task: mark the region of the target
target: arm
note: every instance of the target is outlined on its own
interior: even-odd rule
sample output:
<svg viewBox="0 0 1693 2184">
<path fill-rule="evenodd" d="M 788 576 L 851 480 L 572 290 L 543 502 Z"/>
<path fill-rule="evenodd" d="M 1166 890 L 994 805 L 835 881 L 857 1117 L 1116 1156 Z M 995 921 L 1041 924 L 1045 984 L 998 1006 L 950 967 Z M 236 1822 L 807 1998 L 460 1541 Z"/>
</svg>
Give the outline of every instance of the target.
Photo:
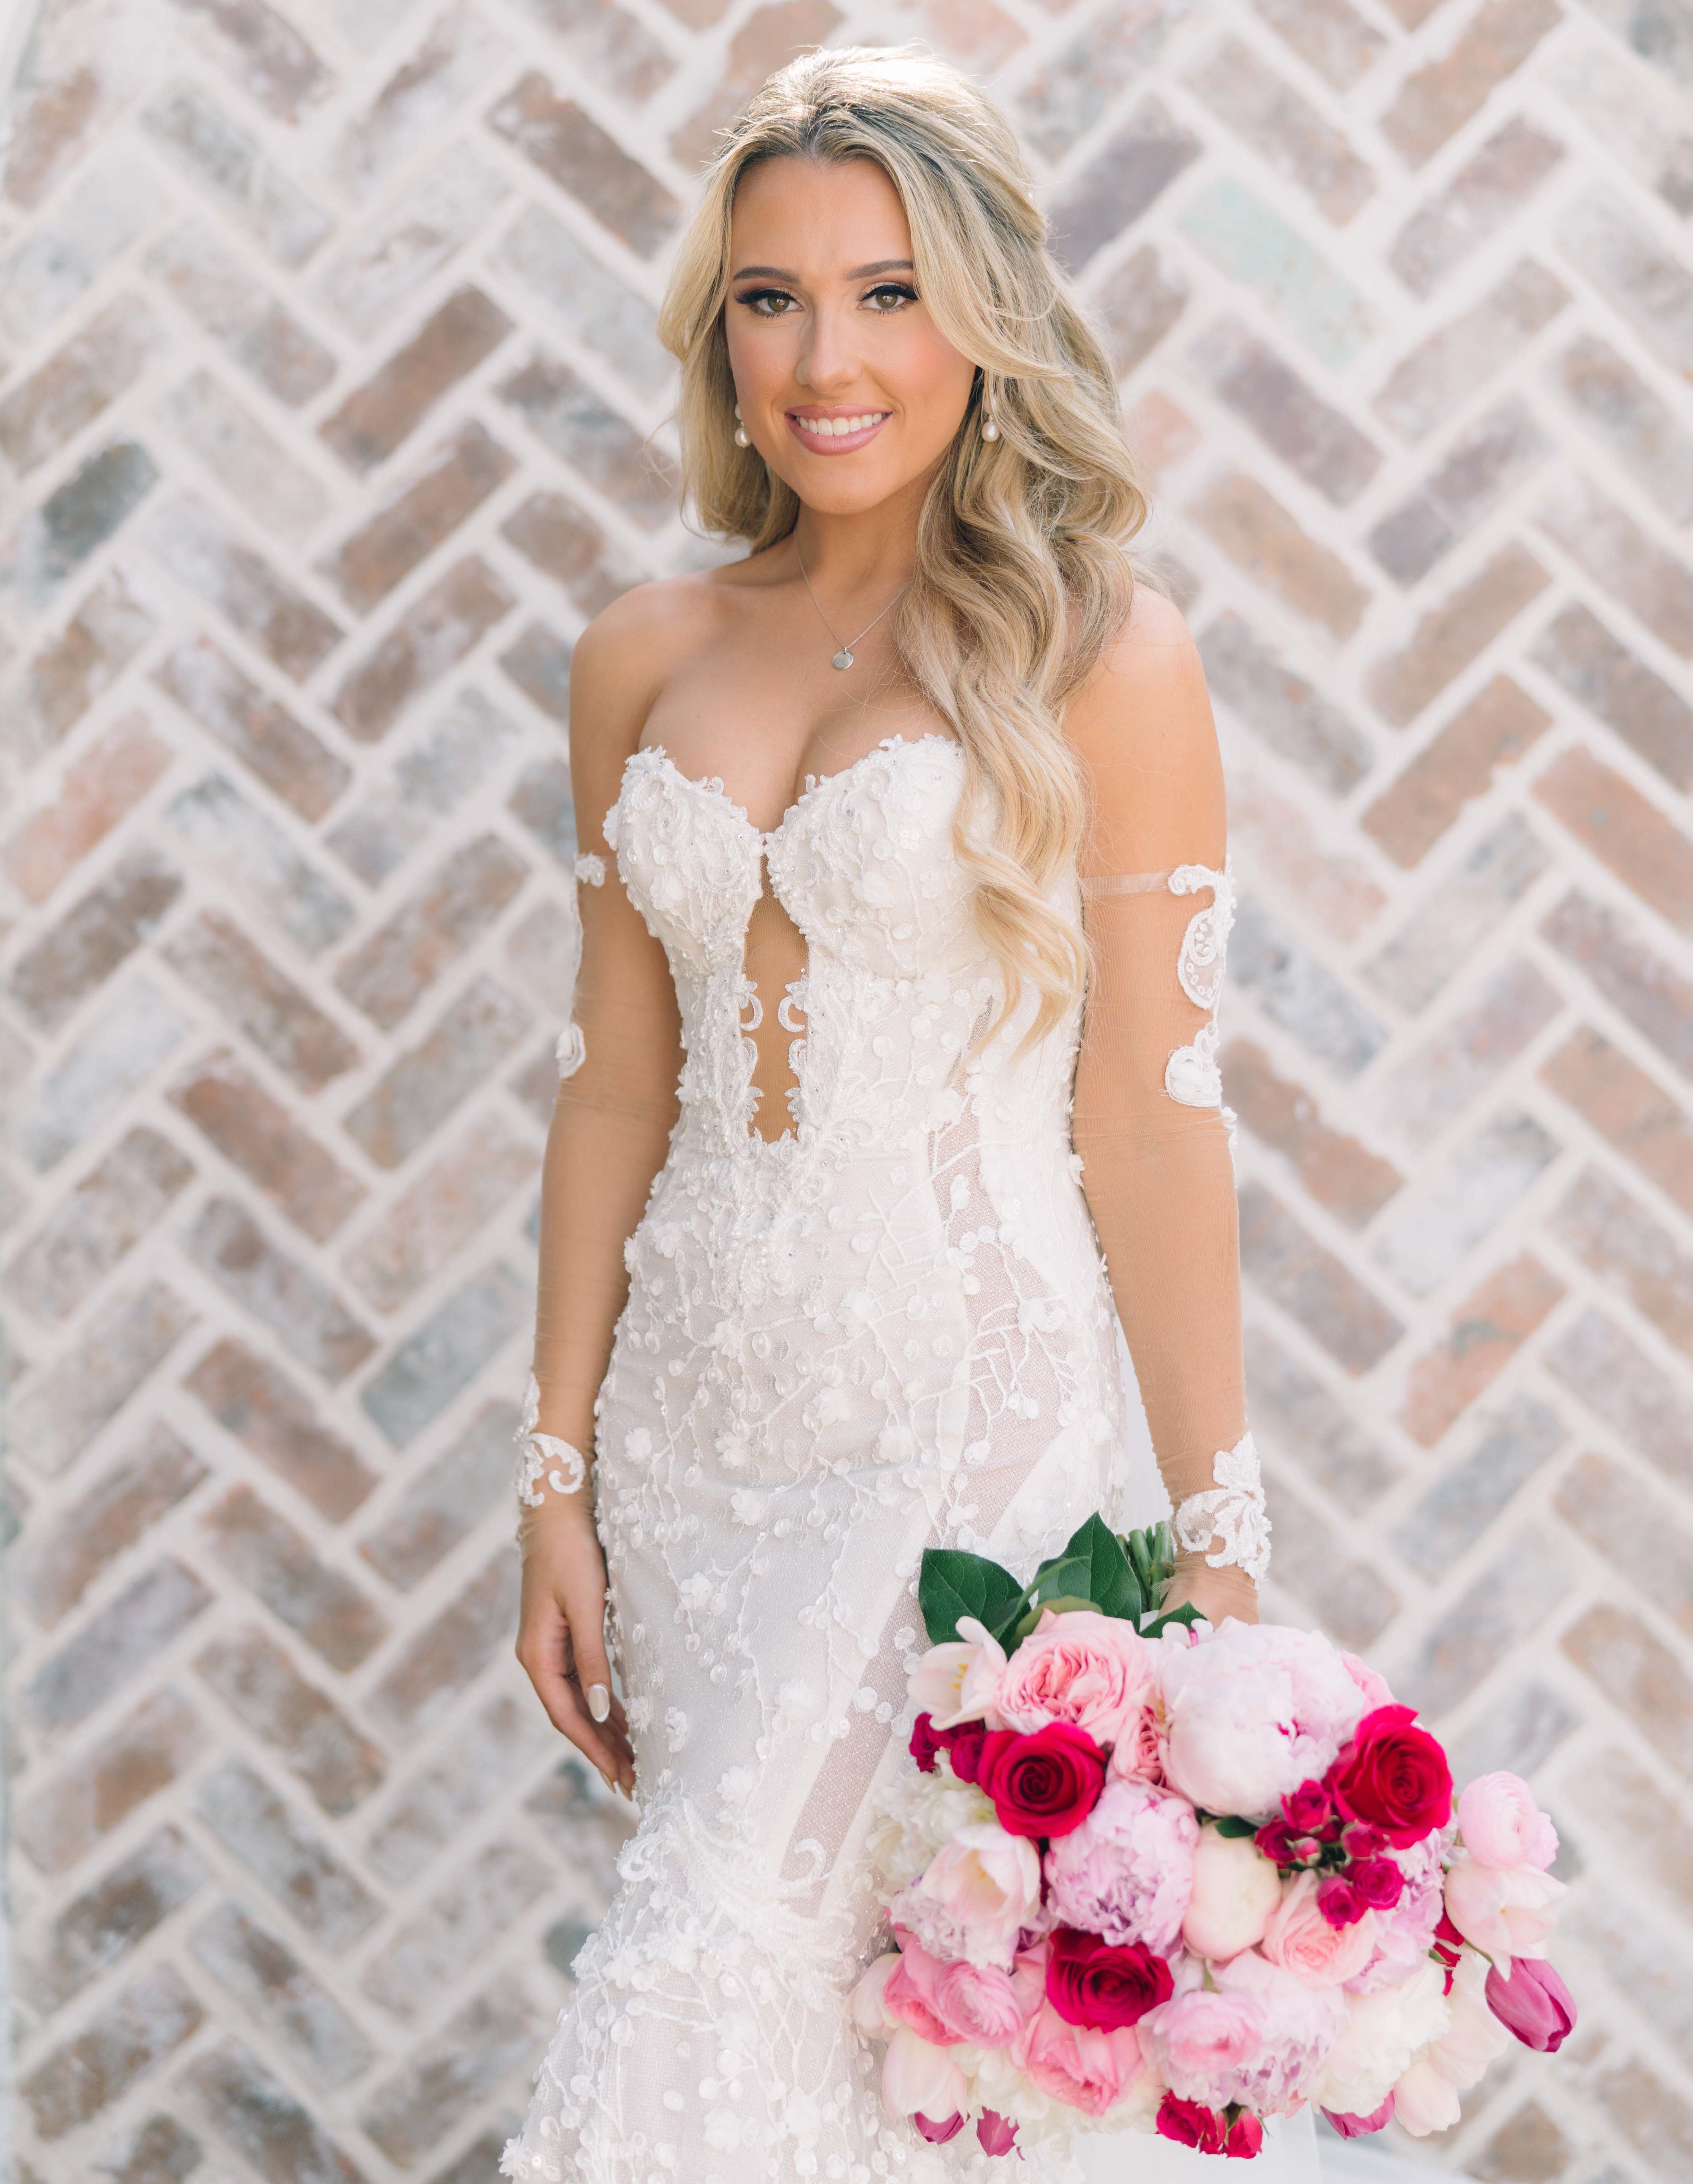
<svg viewBox="0 0 1693 2184">
<path fill-rule="evenodd" d="M 1220 756 L 1200 656 L 1178 610 L 1159 595 L 1138 587 L 1129 621 L 1113 649 L 1074 701 L 1066 723 L 1089 778 L 1094 817 L 1081 854 L 1084 922 L 1092 952 L 1088 1009 L 1076 1077 L 1073 1132 L 1088 1198 L 1142 1393 L 1160 1470 L 1179 1519 L 1190 1496 L 1214 1490 L 1217 1456 L 1235 1451 L 1246 1432 L 1236 1199 L 1228 1133 L 1215 1069 L 1212 1008 L 1191 998 L 1178 970 L 1190 925 L 1216 901 L 1208 877 L 1224 866 L 1226 820 Z M 1256 1583 L 1235 1561 L 1210 1566 L 1227 1548 L 1203 1507 L 1189 1507 L 1170 1605 L 1191 1598 L 1211 1618 L 1256 1619 Z M 1197 961 L 1190 950 L 1185 983 L 1213 1001 L 1222 962 Z M 1193 932 L 1200 956 L 1217 933 L 1207 917 Z"/>
<path fill-rule="evenodd" d="M 595 1402 L 628 1286 L 622 1253 L 668 1148 L 681 1057 L 679 1017 L 666 960 L 621 884 L 602 825 L 650 704 L 653 647 L 638 596 L 609 610 L 580 640 L 571 663 L 571 760 L 580 852 L 577 889 L 582 939 L 571 1026 L 560 1043 L 561 1076 L 544 1155 L 532 1379 L 523 1429 L 553 1440 L 529 1444 L 545 1462 L 526 1463 L 519 1529 L 524 1572 L 517 1652 L 550 1719 L 610 1780 L 632 1790 L 633 1766 L 621 1707 L 613 1700 L 604 1635 L 604 1565 L 594 1524 L 592 1474 Z"/>
</svg>

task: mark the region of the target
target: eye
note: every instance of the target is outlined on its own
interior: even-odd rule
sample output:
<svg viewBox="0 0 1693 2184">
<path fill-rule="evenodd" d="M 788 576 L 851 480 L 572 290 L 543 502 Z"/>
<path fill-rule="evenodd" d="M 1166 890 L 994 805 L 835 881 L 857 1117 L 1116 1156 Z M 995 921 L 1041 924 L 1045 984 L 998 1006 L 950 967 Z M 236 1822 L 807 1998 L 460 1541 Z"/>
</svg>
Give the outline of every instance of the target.
<svg viewBox="0 0 1693 2184">
<path fill-rule="evenodd" d="M 879 284 L 867 293 L 863 300 L 877 312 L 886 315 L 918 300 L 916 291 L 906 284 L 895 281 L 887 281 Z"/>
<path fill-rule="evenodd" d="M 790 309 L 799 309 L 797 300 L 790 292 L 776 288 L 760 288 L 742 292 L 736 301 L 758 315 L 773 317 L 790 315 Z"/>
</svg>

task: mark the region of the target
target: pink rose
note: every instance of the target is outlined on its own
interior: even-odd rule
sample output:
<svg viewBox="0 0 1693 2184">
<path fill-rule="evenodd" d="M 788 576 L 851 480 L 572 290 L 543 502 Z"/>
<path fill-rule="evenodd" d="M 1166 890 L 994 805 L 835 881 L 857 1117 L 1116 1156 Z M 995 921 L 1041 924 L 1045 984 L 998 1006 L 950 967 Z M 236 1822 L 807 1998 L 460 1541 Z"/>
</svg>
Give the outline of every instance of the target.
<svg viewBox="0 0 1693 2184">
<path fill-rule="evenodd" d="M 1261 1946 L 1265 1957 L 1292 1975 L 1302 1985 L 1313 1988 L 1336 1986 L 1362 1970 L 1375 1953 L 1375 1914 L 1365 1908 L 1356 1919 L 1344 1925 L 1331 1925 L 1320 1900 L 1323 1886 L 1315 1873 L 1306 1870 L 1289 1883 L 1267 1920 Z"/>
<path fill-rule="evenodd" d="M 1528 1865 L 1541 1871 L 1550 1866 L 1557 1851 L 1557 1836 L 1550 1817 L 1539 1808 L 1529 1786 L 1513 1774 L 1501 1771 L 1483 1775 L 1469 1783 L 1459 1796 L 1457 1808 L 1460 1841 L 1471 1858 L 1484 1866 L 1503 1868 Z"/>
<path fill-rule="evenodd" d="M 1276 1867 L 1263 1855 L 1251 1838 L 1222 1836 L 1213 1825 L 1201 1828 L 1193 1861 L 1192 1882 L 1182 1930 L 1186 1947 L 1198 1956 L 1222 1961 L 1257 1943 L 1263 1935 L 1268 1919 L 1281 1900 L 1282 1886 Z"/>
<path fill-rule="evenodd" d="M 923 1873 L 894 1897 L 889 1914 L 936 1957 L 1010 1970 L 1020 1930 L 1033 1918 L 1040 1904 L 1040 1863 L 1034 1844 L 1025 1837 L 1011 1836 L 990 1820 L 961 1827 L 937 1853 Z"/>
<path fill-rule="evenodd" d="M 1207 1812 L 1257 1819 L 1279 1816 L 1282 1797 L 1308 1780 L 1321 1780 L 1366 1710 L 1362 1694 L 1330 1641 L 1317 1634 L 1270 1624 L 1247 1625 L 1231 1617 L 1188 1648 L 1162 1647 L 1157 1658 L 1166 1716 L 1164 1773 L 1170 1785 Z"/>
<path fill-rule="evenodd" d="M 1138 1713 L 1154 1687 L 1154 1658 L 1151 1650 L 1128 1623 L 1089 1609 L 1044 1614 L 1040 1624 L 1013 1652 L 995 1687 L 992 1705 L 1003 1725 L 1028 1734 L 1057 1721 L 1083 1729 L 1100 1745 L 1112 1744 L 1131 1714 Z"/>
<path fill-rule="evenodd" d="M 1501 1869 L 1462 1855 L 1445 1874 L 1445 1905 L 1454 1925 L 1467 1941 L 1507 1970 L 1514 1956 L 1536 1957 L 1545 1955 L 1545 1943 L 1557 1915 L 1554 1906 L 1565 1892 L 1565 1885 L 1531 1864 Z"/>
<path fill-rule="evenodd" d="M 1045 1862 L 1049 1900 L 1064 1923 L 1099 1934 L 1115 1945 L 1139 1942 L 1167 1954 L 1181 1932 L 1192 1884 L 1195 1850 L 1200 1831 L 1191 1806 L 1139 1781 L 1109 1779 L 1098 1801 L 1078 1828 L 1052 1843 Z"/>
<path fill-rule="evenodd" d="M 1109 1771 L 1112 1776 L 1144 1780 L 1156 1785 L 1163 1781 L 1160 1720 L 1156 1708 L 1149 1704 L 1131 1711 L 1120 1729 L 1111 1752 Z"/>
<path fill-rule="evenodd" d="M 1012 2059 L 1041 2092 L 1091 2116 L 1103 2115 L 1128 2093 L 1144 2066 L 1136 2027 L 1124 2025 L 1106 2031 L 1068 2023 L 1048 2003 L 1044 2003 L 1024 2025 L 1011 2050 Z"/>
<path fill-rule="evenodd" d="M 987 1712 L 1006 1660 L 1004 1650 L 977 1619 L 960 1617 L 957 1625 L 961 1639 L 933 1646 L 922 1657 L 908 1677 L 908 1693 L 918 1711 L 929 1713 L 931 1730 L 943 1730 L 963 1721 L 982 1718 Z M 989 1725 L 1001 1726 L 996 1718 Z"/>
<path fill-rule="evenodd" d="M 944 1967 L 908 1933 L 902 1934 L 899 1960 L 882 1988 L 882 2000 L 888 2013 L 933 2045 L 955 2044 L 961 2036 L 946 2024 L 935 2004 L 935 1985 Z"/>
<path fill-rule="evenodd" d="M 889 2110 L 895 2114 L 946 2117 L 968 2105 L 968 2091 L 963 2072 L 947 2050 L 928 2042 L 903 2025 L 891 2036 L 884 2058 L 882 2080 L 883 2098 Z"/>
</svg>

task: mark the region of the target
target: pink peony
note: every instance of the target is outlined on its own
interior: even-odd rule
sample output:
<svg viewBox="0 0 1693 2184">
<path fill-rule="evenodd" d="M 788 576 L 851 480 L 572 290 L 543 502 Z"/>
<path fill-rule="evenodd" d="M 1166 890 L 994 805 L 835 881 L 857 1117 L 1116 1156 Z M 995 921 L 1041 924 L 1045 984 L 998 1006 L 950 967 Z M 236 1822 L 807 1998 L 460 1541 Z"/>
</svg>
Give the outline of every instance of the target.
<svg viewBox="0 0 1693 2184">
<path fill-rule="evenodd" d="M 1260 1942 L 1270 1916 L 1281 1900 L 1282 1885 L 1276 1869 L 1250 1838 L 1222 1836 L 1214 1826 L 1203 1826 L 1194 1856 L 1191 1889 L 1183 1925 L 1183 1939 L 1195 1956 L 1225 1960 Z"/>
<path fill-rule="evenodd" d="M 1142 1943 L 1167 1954 L 1179 1936 L 1192 1886 L 1195 1848 L 1200 1831 L 1191 1806 L 1138 1781 L 1109 1779 L 1096 1804 L 1078 1828 L 1053 1842 L 1045 1862 L 1049 1900 L 1064 1923 L 1100 1934 L 1113 1944 Z"/>
<path fill-rule="evenodd" d="M 1468 1784 L 1459 1796 L 1457 1809 L 1460 1842 L 1471 1858 L 1481 1865 L 1501 1869 L 1525 1865 L 1541 1871 L 1550 1866 L 1557 1851 L 1557 1836 L 1551 1818 L 1540 1809 L 1528 1785 L 1512 1773 L 1501 1771 L 1482 1775 Z"/>
<path fill-rule="evenodd" d="M 896 1895 L 889 1909 L 893 1919 L 908 1928 L 933 1956 L 1010 1970 L 1018 1935 L 1039 1909 L 1041 1894 L 1039 1856 L 1033 1842 L 989 1821 L 961 1827 L 932 1859 L 924 1872 Z"/>
<path fill-rule="evenodd" d="M 1048 2003 L 1044 2003 L 1024 2025 L 1011 2050 L 1015 2063 L 1040 2091 L 1089 2115 L 1100 2116 L 1125 2097 L 1144 2067 L 1137 2028 L 1125 2025 L 1106 2031 L 1068 2023 Z"/>
<path fill-rule="evenodd" d="M 1453 1924 L 1467 1941 L 1507 1970 L 1514 1956 L 1537 1957 L 1545 1955 L 1545 1942 L 1556 1919 L 1556 1903 L 1565 1892 L 1564 1884 L 1531 1864 L 1501 1869 L 1462 1855 L 1445 1874 L 1445 1907 Z"/>
<path fill-rule="evenodd" d="M 979 1621 L 971 1618 L 959 1618 L 960 1640 L 931 1646 L 909 1674 L 908 1693 L 918 1711 L 928 1713 L 932 1732 L 983 1717 L 988 1711 L 994 1689 L 1006 1663 L 1004 1650 Z M 996 1718 L 989 1725 L 1002 1726 Z"/>
<path fill-rule="evenodd" d="M 1253 1949 L 1212 1969 L 1212 1980 L 1221 1993 L 1256 1997 L 1265 2010 L 1264 2031 L 1259 2048 L 1224 2077 L 1222 2089 L 1228 2101 L 1241 2103 L 1259 2114 L 1288 2114 L 1301 2106 L 1347 2027 L 1347 1999 L 1337 1987 L 1312 1988 Z"/>
<path fill-rule="evenodd" d="M 884 2058 L 882 2080 L 883 2098 L 889 2110 L 895 2114 L 946 2117 L 966 2106 L 969 2094 L 963 2072 L 948 2050 L 928 2042 L 908 2027 L 901 2025 L 892 2035 Z"/>
<path fill-rule="evenodd" d="M 1100 1745 L 1111 1744 L 1130 1719 L 1139 1714 L 1154 1686 L 1154 1652 L 1128 1622 L 1086 1609 L 1055 1613 L 1048 1610 L 1038 1628 L 1013 1652 L 995 1687 L 992 1705 L 1003 1725 L 1028 1734 L 1056 1721 L 1083 1729 Z"/>
<path fill-rule="evenodd" d="M 1249 1625 L 1230 1618 L 1186 1649 L 1161 1647 L 1158 1663 L 1167 1721 L 1163 1769 L 1171 1786 L 1208 1812 L 1261 1819 L 1278 1814 L 1283 1795 L 1323 1775 L 1365 1712 L 1364 1697 L 1330 1641 L 1317 1634 L 1270 1624 Z"/>
<path fill-rule="evenodd" d="M 1267 2014 L 1261 1998 L 1250 1993 L 1207 1989 L 1195 1985 L 1148 2014 L 1138 2027 L 1150 2061 L 1179 2098 L 1214 2107 L 1227 2106 L 1234 2075 L 1256 2056 L 1263 2043 Z"/>
<path fill-rule="evenodd" d="M 1337 1926 L 1326 1916 L 1320 1898 L 1327 1882 L 1319 1882 L 1315 1872 L 1304 1871 L 1289 1884 L 1266 1924 L 1261 1943 L 1262 1954 L 1308 1988 L 1334 1986 L 1362 1971 L 1369 1962 L 1375 1950 L 1375 1914 L 1364 1908 L 1352 1922 Z"/>
<path fill-rule="evenodd" d="M 1415 2058 L 1449 2029 L 1451 2017 L 1443 1968 L 1426 1957 L 1409 1976 L 1367 1993 L 1349 1993 L 1345 2027 L 1311 2090 L 1312 2098 L 1325 2109 L 1365 2118 L 1377 2112 Z"/>
<path fill-rule="evenodd" d="M 1413 2137 L 1422 2137 L 1452 2127 L 1461 2118 L 1462 2106 L 1456 2087 L 1430 2062 L 1420 2057 L 1410 2065 L 1392 2091 L 1394 2120 L 1401 2128 Z"/>
<path fill-rule="evenodd" d="M 1367 1711 L 1394 1703 L 1394 1696 L 1385 1679 L 1357 1655 L 1343 1650 L 1339 1657 L 1344 1666 L 1366 1700 Z"/>
</svg>

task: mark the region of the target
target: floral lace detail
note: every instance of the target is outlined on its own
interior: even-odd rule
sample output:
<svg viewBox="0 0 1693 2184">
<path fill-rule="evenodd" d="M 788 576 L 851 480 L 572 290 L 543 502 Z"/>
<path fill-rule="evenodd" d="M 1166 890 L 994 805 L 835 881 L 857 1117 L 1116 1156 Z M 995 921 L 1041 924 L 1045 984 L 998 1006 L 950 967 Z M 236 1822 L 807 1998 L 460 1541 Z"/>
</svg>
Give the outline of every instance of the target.
<svg viewBox="0 0 1693 2184">
<path fill-rule="evenodd" d="M 1254 1580 L 1261 1580 L 1269 1566 L 1271 1529 L 1258 1457 L 1250 1431 L 1229 1451 L 1217 1451 L 1213 1468 L 1214 1488 L 1186 1496 L 1175 1512 L 1174 1528 L 1180 1547 L 1191 1552 L 1205 1551 L 1214 1535 L 1224 1543 L 1217 1552 L 1204 1556 L 1208 1567 L 1239 1566 Z"/>
<path fill-rule="evenodd" d="M 580 853 L 575 858 L 574 874 L 576 882 L 598 888 L 604 885 L 606 876 L 605 861 L 595 853 Z"/>
<path fill-rule="evenodd" d="M 611 1595 L 609 1630 L 637 1758 L 642 1813 L 606 1921 L 580 1955 L 522 2131 L 504 2148 L 501 2173 L 529 2184 L 1005 2184 L 971 2131 L 934 2147 L 882 2103 L 872 2052 L 853 2032 L 845 1998 L 887 1935 L 866 1847 L 877 1791 L 909 1731 L 905 1669 L 923 1639 L 915 1585 L 923 1548 L 944 1543 L 991 1554 L 1026 1577 L 1095 1507 L 1124 1527 L 1128 1448 L 1152 1465 L 1139 1405 L 1120 1376 L 1117 1318 L 1071 1145 L 1069 1109 L 1081 1009 L 1019 1056 L 1033 994 L 983 1050 L 971 1045 L 1003 990 L 952 845 L 963 763 L 949 738 L 891 738 L 844 772 L 818 779 L 766 833 L 713 782 L 691 781 L 657 748 L 632 754 L 604 829 L 630 899 L 666 951 L 682 1017 L 684 1056 L 670 1150 L 625 1252 L 629 1291 L 596 1406 L 595 1508 Z M 767 881 L 807 944 L 806 970 L 776 1006 L 797 1081 L 783 1136 L 758 1134 L 745 939 L 752 910 Z M 1059 2184 L 1071 2174 L 1062 2148 L 1031 2145 L 1020 2179 Z"/>
<path fill-rule="evenodd" d="M 1211 1018 L 1190 1043 L 1173 1050 L 1167 1060 L 1165 1078 L 1166 1090 L 1172 1099 L 1192 1107 L 1222 1107 L 1222 1086 L 1217 1058 L 1221 1036 L 1215 1016 L 1226 970 L 1227 941 L 1234 923 L 1235 899 L 1231 866 L 1228 860 L 1220 872 L 1199 864 L 1181 865 L 1170 873 L 1167 883 L 1170 892 L 1179 896 L 1210 888 L 1213 900 L 1189 920 L 1178 955 L 1177 975 L 1184 994 L 1196 1006 L 1211 1012 Z M 1234 1116 L 1225 1110 L 1233 1144 Z"/>
<path fill-rule="evenodd" d="M 579 1491 L 586 1481 L 588 1466 L 581 1452 L 564 1439 L 537 1431 L 541 1396 L 537 1379 L 532 1369 L 527 1378 L 522 1419 L 515 1438 L 525 1444 L 514 1480 L 519 1502 L 529 1507 L 543 1506 L 543 1481 L 558 1493 L 567 1496 Z"/>
<path fill-rule="evenodd" d="M 559 1078 L 561 1082 L 574 1075 L 580 1068 L 586 1057 L 585 1038 L 581 1027 L 572 1019 L 556 1040 L 554 1050 Z"/>
</svg>

